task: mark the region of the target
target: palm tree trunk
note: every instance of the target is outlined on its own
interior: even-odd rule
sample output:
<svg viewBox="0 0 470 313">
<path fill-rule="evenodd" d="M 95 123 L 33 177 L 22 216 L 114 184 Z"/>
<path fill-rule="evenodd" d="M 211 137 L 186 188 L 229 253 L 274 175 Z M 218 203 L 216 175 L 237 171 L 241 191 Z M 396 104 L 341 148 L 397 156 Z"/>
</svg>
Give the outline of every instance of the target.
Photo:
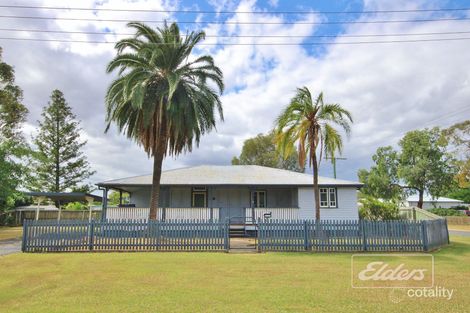
<svg viewBox="0 0 470 313">
<path fill-rule="evenodd" d="M 159 144 L 155 152 L 154 156 L 153 169 L 152 187 L 151 194 L 150 209 L 149 220 L 157 220 L 157 212 L 159 204 L 160 183 L 164 153 L 165 152 L 161 144 Z"/>
<path fill-rule="evenodd" d="M 320 220 L 320 198 L 318 182 L 318 164 L 317 159 L 315 151 L 312 156 L 313 172 L 313 184 L 315 200 L 315 218 L 316 220 Z"/>
</svg>

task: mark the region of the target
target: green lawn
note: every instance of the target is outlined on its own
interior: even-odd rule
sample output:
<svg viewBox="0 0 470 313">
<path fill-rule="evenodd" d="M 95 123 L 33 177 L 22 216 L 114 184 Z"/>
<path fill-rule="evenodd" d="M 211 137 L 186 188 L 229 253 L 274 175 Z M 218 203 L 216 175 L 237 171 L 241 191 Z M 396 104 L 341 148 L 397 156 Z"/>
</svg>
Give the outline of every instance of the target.
<svg viewBox="0 0 470 313">
<path fill-rule="evenodd" d="M 392 303 L 390 289 L 352 289 L 350 280 L 351 254 L 346 253 L 326 254 L 280 253 L 251 254 L 201 253 L 80 253 L 18 254 L 0 257 L 0 312 L 380 312 L 466 312 L 470 306 L 470 237 L 452 237 L 452 245 L 435 254 L 435 285 L 455 289 L 452 300 L 436 299 L 410 299 L 401 291 L 396 291 L 392 297 L 401 299 L 400 303 Z"/>
</svg>

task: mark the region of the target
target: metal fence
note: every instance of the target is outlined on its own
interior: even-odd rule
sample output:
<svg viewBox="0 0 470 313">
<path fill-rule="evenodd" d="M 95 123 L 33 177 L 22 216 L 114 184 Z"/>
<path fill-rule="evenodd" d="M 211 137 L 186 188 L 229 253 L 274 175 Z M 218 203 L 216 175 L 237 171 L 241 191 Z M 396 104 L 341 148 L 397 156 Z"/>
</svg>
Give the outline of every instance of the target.
<svg viewBox="0 0 470 313">
<path fill-rule="evenodd" d="M 108 221 L 104 222 L 96 221 L 87 222 L 83 221 L 25 221 L 23 225 L 23 240 L 22 251 L 27 252 L 89 251 L 201 251 L 228 250 L 228 227 L 226 223 L 202 221 L 186 221 L 140 221 L 118 222 Z"/>
<path fill-rule="evenodd" d="M 258 251 L 330 251 L 334 252 L 375 251 L 429 251 L 449 243 L 447 224 L 444 219 L 428 221 L 374 221 L 354 220 L 350 221 L 304 220 L 287 221 L 283 220 L 259 220 L 258 225 Z"/>
</svg>

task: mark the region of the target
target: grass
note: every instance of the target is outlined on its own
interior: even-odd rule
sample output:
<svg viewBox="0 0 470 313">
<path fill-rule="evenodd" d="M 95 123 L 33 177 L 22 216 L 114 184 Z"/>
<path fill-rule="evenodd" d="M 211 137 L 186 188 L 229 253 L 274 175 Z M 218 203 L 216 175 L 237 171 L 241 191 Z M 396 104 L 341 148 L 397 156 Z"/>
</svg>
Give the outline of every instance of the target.
<svg viewBox="0 0 470 313">
<path fill-rule="evenodd" d="M 450 230 L 463 231 L 469 231 L 470 233 L 470 225 L 448 225 L 448 229 Z"/>
<path fill-rule="evenodd" d="M 0 240 L 4 240 L 15 239 L 21 238 L 22 234 L 22 227 L 16 227 L 0 226 Z"/>
<path fill-rule="evenodd" d="M 451 245 L 435 253 L 435 285 L 456 289 L 451 300 L 408 298 L 401 290 L 379 289 L 352 289 L 350 279 L 351 253 L 312 254 L 296 253 L 238 254 L 214 253 L 72 253 L 16 254 L 0 257 L 0 312 L 378 312 L 466 312 L 470 304 L 469 291 L 470 265 L 470 237 L 460 237 L 454 236 Z M 401 303 L 394 303 L 389 299 L 400 297 Z"/>
</svg>

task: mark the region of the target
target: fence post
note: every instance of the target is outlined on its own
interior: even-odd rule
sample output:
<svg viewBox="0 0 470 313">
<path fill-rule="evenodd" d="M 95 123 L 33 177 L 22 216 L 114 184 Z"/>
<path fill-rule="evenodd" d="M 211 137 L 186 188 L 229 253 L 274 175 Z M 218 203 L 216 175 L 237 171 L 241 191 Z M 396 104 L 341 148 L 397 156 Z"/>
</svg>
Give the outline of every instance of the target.
<svg viewBox="0 0 470 313">
<path fill-rule="evenodd" d="M 153 226 L 155 230 L 156 242 L 156 249 L 157 251 L 161 249 L 161 245 L 162 229 L 162 221 L 151 221 L 149 218 L 148 222 Z"/>
<path fill-rule="evenodd" d="M 308 221 L 306 220 L 304 220 L 303 230 L 304 232 L 304 248 L 307 252 L 309 249 L 309 244 L 308 227 Z"/>
<path fill-rule="evenodd" d="M 225 239 L 225 240 L 224 247 L 225 245 L 225 250 L 228 251 L 230 247 L 229 228 L 229 220 L 224 223 Z"/>
<path fill-rule="evenodd" d="M 26 248 L 27 228 L 28 220 L 25 219 L 23 222 L 23 226 L 22 243 L 22 252 L 25 252 Z"/>
<path fill-rule="evenodd" d="M 444 218 L 445 227 L 447 235 L 447 244 L 450 244 L 449 232 L 448 227 L 448 223 L 446 218 Z"/>
<path fill-rule="evenodd" d="M 367 243 L 366 226 L 366 222 L 364 220 L 360 220 L 360 227 L 362 232 L 363 250 L 363 251 L 367 251 Z"/>
<path fill-rule="evenodd" d="M 423 249 L 424 251 L 428 251 L 429 247 L 428 246 L 427 229 L 427 222 L 426 220 L 422 220 L 421 223 L 423 243 Z"/>
<path fill-rule="evenodd" d="M 89 250 L 91 251 L 93 250 L 94 238 L 94 221 L 92 220 L 88 223 L 89 231 Z"/>
</svg>

